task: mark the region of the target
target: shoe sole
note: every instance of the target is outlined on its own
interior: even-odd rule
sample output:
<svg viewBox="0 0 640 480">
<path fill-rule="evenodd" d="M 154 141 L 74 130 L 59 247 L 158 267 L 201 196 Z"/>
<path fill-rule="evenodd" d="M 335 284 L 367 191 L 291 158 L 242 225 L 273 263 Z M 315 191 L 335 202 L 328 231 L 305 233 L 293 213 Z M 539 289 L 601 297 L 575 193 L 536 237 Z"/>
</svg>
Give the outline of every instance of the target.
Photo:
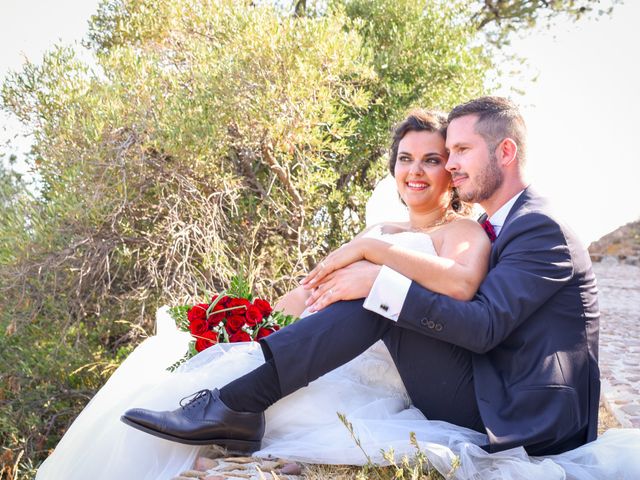
<svg viewBox="0 0 640 480">
<path fill-rule="evenodd" d="M 201 440 L 189 439 L 178 437 L 162 432 L 158 431 L 137 423 L 121 415 L 120 420 L 127 425 L 136 429 L 157 437 L 167 440 L 183 444 L 200 446 L 205 445 L 217 445 L 223 447 L 231 452 L 246 453 L 252 453 L 261 449 L 261 441 L 250 441 L 231 439 L 207 439 Z"/>
</svg>

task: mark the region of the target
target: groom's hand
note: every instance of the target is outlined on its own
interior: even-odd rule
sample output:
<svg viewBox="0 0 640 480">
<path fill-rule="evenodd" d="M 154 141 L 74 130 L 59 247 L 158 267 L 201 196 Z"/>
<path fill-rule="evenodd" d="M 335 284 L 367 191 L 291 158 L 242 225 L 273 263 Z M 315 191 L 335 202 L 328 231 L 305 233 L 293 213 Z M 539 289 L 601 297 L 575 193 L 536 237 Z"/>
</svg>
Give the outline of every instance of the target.
<svg viewBox="0 0 640 480">
<path fill-rule="evenodd" d="M 333 272 L 325 277 L 312 292 L 306 303 L 307 306 L 311 312 L 316 312 L 338 301 L 345 300 L 352 300 L 367 297 L 382 266 L 363 260 L 361 260 Z"/>
</svg>

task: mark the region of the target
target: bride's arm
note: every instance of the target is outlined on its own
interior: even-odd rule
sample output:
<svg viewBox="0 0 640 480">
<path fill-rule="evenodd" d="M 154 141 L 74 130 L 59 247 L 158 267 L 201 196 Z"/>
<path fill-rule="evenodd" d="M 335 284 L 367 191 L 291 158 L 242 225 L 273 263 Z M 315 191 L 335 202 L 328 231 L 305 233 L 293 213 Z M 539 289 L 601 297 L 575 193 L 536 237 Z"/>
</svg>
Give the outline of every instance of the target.
<svg viewBox="0 0 640 480">
<path fill-rule="evenodd" d="M 304 289 L 301 285 L 283 295 L 278 301 L 274 307 L 274 310 L 283 312 L 286 315 L 292 315 L 298 317 L 300 317 L 306 307 L 306 302 L 312 292 Z"/>
<path fill-rule="evenodd" d="M 298 317 L 302 314 L 306 307 L 306 302 L 312 293 L 301 286 L 299 286 L 283 295 L 278 301 L 274 307 L 274 310 L 281 311 L 287 315 L 293 315 Z M 366 228 L 354 237 L 353 241 L 361 238 L 370 230 L 377 227 L 382 224 L 377 224 Z"/>
<path fill-rule="evenodd" d="M 438 255 L 430 255 L 379 241 L 367 241 L 372 239 L 362 239 L 364 258 L 376 264 L 385 265 L 411 279 L 432 291 L 446 295 L 459 300 L 471 300 L 487 272 L 491 244 L 485 232 L 478 223 L 470 219 L 461 219 L 448 225 L 434 235 Z"/>
<path fill-rule="evenodd" d="M 489 254 L 491 245 L 482 227 L 471 219 L 461 219 L 445 226 L 432 234 L 438 255 L 431 255 L 369 238 L 359 238 L 333 253 L 308 276 L 309 280 L 302 283 L 309 289 L 322 285 L 327 289 L 331 288 L 331 272 L 360 259 L 364 259 L 376 264 L 387 266 L 433 291 L 461 300 L 470 300 L 477 290 L 487 271 Z M 322 294 L 322 287 L 312 295 L 317 296 Z"/>
</svg>

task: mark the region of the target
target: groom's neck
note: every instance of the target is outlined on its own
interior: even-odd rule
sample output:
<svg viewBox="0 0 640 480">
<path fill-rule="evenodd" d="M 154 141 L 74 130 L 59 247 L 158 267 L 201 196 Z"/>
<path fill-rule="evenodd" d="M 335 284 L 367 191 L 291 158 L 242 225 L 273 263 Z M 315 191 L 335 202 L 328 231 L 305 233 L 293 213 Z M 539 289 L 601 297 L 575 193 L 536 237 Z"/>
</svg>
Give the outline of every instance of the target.
<svg viewBox="0 0 640 480">
<path fill-rule="evenodd" d="M 517 194 L 526 188 L 527 186 L 523 178 L 519 177 L 518 178 L 508 179 L 506 177 L 501 186 L 486 200 L 480 203 L 481 206 L 489 218 Z"/>
</svg>

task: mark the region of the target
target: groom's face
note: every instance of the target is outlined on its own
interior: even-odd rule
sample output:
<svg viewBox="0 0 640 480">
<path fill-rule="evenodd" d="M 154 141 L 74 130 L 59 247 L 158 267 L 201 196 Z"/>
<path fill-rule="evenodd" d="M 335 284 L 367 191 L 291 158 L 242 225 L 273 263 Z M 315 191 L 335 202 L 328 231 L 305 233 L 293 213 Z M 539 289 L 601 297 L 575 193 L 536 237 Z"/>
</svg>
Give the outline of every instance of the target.
<svg viewBox="0 0 640 480">
<path fill-rule="evenodd" d="M 489 148 L 484 138 L 475 131 L 477 116 L 473 115 L 469 115 L 453 119 L 447 129 L 446 145 L 449 152 L 449 157 L 445 168 L 451 173 L 453 186 L 457 188 L 459 197 L 462 201 L 480 203 L 490 198 L 503 182 L 503 173 L 498 164 L 495 152 Z"/>
</svg>

